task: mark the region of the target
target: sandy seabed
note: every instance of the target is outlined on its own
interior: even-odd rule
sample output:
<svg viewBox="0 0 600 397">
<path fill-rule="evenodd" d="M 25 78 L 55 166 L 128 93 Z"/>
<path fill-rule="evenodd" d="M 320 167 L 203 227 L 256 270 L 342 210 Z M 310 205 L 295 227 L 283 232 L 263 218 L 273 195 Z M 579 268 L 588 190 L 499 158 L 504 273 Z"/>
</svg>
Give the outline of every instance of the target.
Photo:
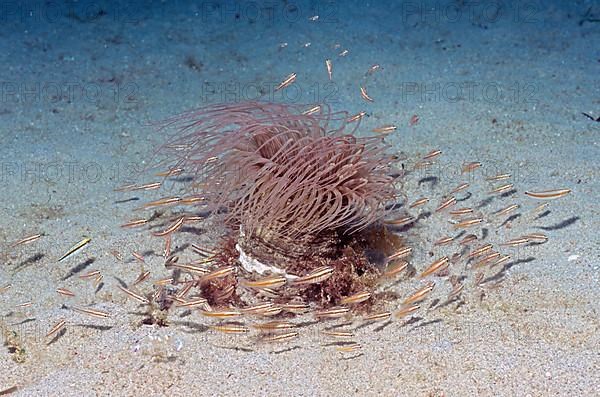
<svg viewBox="0 0 600 397">
<path fill-rule="evenodd" d="M 600 116 L 599 23 L 600 8 L 590 2 L 505 2 L 494 14 L 495 3 L 475 5 L 421 1 L 385 4 L 349 2 L 242 2 L 234 6 L 211 3 L 160 2 L 142 3 L 32 3 L 29 10 L 13 4 L 4 11 L 0 42 L 2 98 L 0 105 L 0 208 L 0 286 L 13 285 L 0 295 L 0 320 L 4 344 L 0 351 L 0 391 L 17 385 L 16 396 L 159 395 L 231 395 L 600 396 L 599 250 L 597 197 L 600 177 L 599 124 L 581 113 Z M 283 344 L 257 344 L 252 336 L 221 335 L 205 328 L 211 323 L 196 314 L 184 317 L 172 315 L 170 327 L 139 325 L 144 311 L 117 289 L 118 280 L 134 280 L 140 272 L 130 253 L 148 252 L 148 267 L 155 279 L 167 276 L 160 257 L 163 242 L 147 232 L 119 228 L 144 201 L 159 197 L 161 193 L 119 194 L 112 189 L 125 183 L 151 181 L 152 175 L 139 176 L 163 138 L 146 124 L 204 104 L 254 99 L 259 90 L 269 99 L 300 103 L 329 102 L 336 110 L 369 111 L 361 132 L 390 122 L 400 127 L 387 139 L 393 150 L 408 157 L 407 164 L 438 148 L 444 152 L 435 167 L 407 177 L 402 190 L 410 200 L 427 195 L 434 204 L 461 181 L 459 168 L 464 161 L 480 161 L 484 166 L 471 177 L 473 199 L 485 197 L 491 186 L 484 176 L 508 171 L 518 191 L 514 197 L 489 201 L 484 211 L 490 213 L 515 200 L 523 206 L 508 228 L 493 220 L 486 224 L 490 241 L 499 242 L 530 232 L 547 233 L 548 243 L 512 250 L 513 264 L 478 288 L 466 285 L 462 303 L 424 310 L 418 319 L 359 327 L 354 331 L 363 348 L 357 354 L 344 354 L 324 345 L 320 324 L 302 327 L 299 338 Z M 430 262 L 429 251 L 448 225 L 443 217 L 431 217 L 406 233 L 416 252 L 412 262 L 419 268 Z M 537 203 L 523 195 L 523 191 L 562 188 L 572 188 L 572 194 L 551 203 L 545 217 L 527 216 Z M 174 240 L 175 248 L 191 242 L 211 247 L 221 232 L 210 220 L 199 226 L 203 233 L 179 233 Z M 73 302 L 55 293 L 57 286 L 77 292 L 76 303 L 110 311 L 110 319 L 89 318 L 66 309 Z M 76 275 L 81 270 L 99 269 L 105 277 L 99 290 Z M 84 235 L 93 239 L 85 248 L 60 263 L 55 260 Z M 67 318 L 66 330 L 49 345 L 45 334 L 59 318 Z M 294 71 L 298 81 L 284 93 L 272 93 L 275 84 Z M 14 241 L 37 232 L 46 234 L 33 244 L 10 248 Z M 415 283 L 406 282 L 389 287 L 404 296 Z M 375 101 L 367 104 L 359 95 L 359 86 L 364 84 Z M 333 82 L 328 82 L 324 59 L 333 59 Z M 435 289 L 432 299 L 445 297 L 448 285 Z M 439 177 L 437 184 L 417 182 L 432 175 Z M 382 68 L 366 78 L 365 73 L 376 62 Z M 419 123 L 409 127 L 411 116 L 418 115 Z M 30 300 L 32 307 L 15 307 Z"/>
</svg>

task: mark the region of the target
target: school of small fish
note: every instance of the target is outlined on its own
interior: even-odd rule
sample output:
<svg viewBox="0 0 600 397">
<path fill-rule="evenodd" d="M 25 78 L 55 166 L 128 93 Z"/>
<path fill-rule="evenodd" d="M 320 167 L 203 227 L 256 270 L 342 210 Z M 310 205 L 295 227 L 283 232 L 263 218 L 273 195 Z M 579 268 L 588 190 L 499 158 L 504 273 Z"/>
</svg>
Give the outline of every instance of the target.
<svg viewBox="0 0 600 397">
<path fill-rule="evenodd" d="M 152 226 L 151 235 L 164 241 L 162 266 L 172 274 L 149 282 L 154 271 L 141 251 L 129 253 L 141 267 L 139 276 L 128 283 L 116 286 L 115 291 L 128 299 L 132 306 L 159 307 L 167 312 L 182 311 L 205 318 L 211 330 L 236 338 L 253 336 L 257 343 L 290 343 L 301 336 L 300 326 L 292 319 L 310 316 L 325 327 L 319 332 L 323 337 L 334 341 L 325 344 L 342 353 L 357 353 L 363 346 L 356 339 L 355 330 L 329 327 L 337 321 L 354 321 L 363 324 L 405 319 L 419 312 L 433 311 L 437 307 L 423 304 L 445 282 L 449 283 L 445 302 L 461 301 L 467 277 L 463 270 L 476 270 L 472 283 L 477 288 L 482 288 L 487 276 L 507 265 L 512 256 L 499 250 L 547 242 L 549 237 L 541 233 L 532 232 L 495 244 L 484 242 L 472 247 L 480 239 L 476 231 L 486 225 L 492 225 L 523 208 L 522 204 L 506 203 L 497 211 L 485 214 L 477 206 L 455 208 L 472 186 L 473 177 L 469 177 L 469 182 L 463 181 L 445 193 L 439 202 L 428 208 L 434 197 L 413 197 L 405 203 L 406 210 L 395 218 L 385 220 L 386 226 L 400 233 L 427 222 L 428 217 L 444 218 L 452 227 L 436 236 L 429 248 L 435 256 L 430 263 L 415 263 L 410 260 L 414 247 L 405 246 L 387 257 L 377 287 L 344 297 L 337 306 L 321 307 L 294 296 L 294 291 L 322 283 L 334 274 L 335 269 L 328 266 L 318 267 L 294 279 L 290 279 L 278 274 L 256 277 L 233 265 L 216 267 L 216 249 L 191 244 L 187 250 L 198 259 L 178 264 L 180 254 L 172 253 L 173 240 L 186 225 L 201 221 L 202 217 L 186 213 L 175 215 L 159 229 Z M 210 305 L 200 291 L 205 287 L 228 277 L 237 277 L 239 287 L 259 298 L 256 304 L 238 307 Z M 401 276 L 411 285 L 397 302 L 390 302 L 384 310 L 355 314 L 353 308 L 388 291 Z M 173 209 L 202 202 L 203 198 L 198 196 L 183 197 L 169 196 L 148 202 L 140 207 L 140 211 Z M 114 321 L 114 316 L 99 305 L 66 305 L 72 313 L 105 321 Z M 58 241 L 52 243 L 69 247 L 55 261 L 75 263 L 75 257 L 92 242 L 92 237 L 84 237 L 71 245 Z M 67 331 L 70 324 L 80 321 L 76 316 L 58 318 L 48 326 L 47 339 L 49 345 Z M 54 238 L 50 231 L 37 232 L 17 239 L 9 247 L 13 252 L 40 241 Z M 572 192 L 569 188 L 525 192 L 525 197 L 531 200 L 557 200 Z M 488 194 L 502 200 L 516 195 L 516 182 L 489 187 Z M 413 162 L 412 171 L 431 167 L 443 153 L 435 148 Z M 161 188 L 163 182 L 150 182 L 143 184 L 131 184 L 114 189 L 119 193 L 154 191 Z M 98 288 L 104 281 L 102 270 L 94 269 L 78 275 L 82 283 L 90 282 L 90 288 Z M 120 225 L 126 229 L 150 228 L 155 219 L 149 216 L 134 218 Z M 484 168 L 485 163 L 470 161 L 460 165 L 461 177 Z M 385 124 L 370 130 L 383 138 L 397 131 L 397 125 Z M 67 301 L 77 299 L 77 292 L 58 284 L 55 292 Z M 277 91 L 293 85 L 299 76 L 293 71 L 276 86 Z M 329 58 L 324 61 L 327 80 L 334 79 L 334 62 Z M 484 178 L 489 183 L 511 180 L 509 172 Z M 367 103 L 375 102 L 365 85 L 359 85 L 360 96 Z M 182 169 L 169 169 L 156 175 L 167 178 L 181 174 Z M 36 304 L 34 299 L 14 305 L 14 310 L 23 310 Z M 219 297 L 224 301 L 236 293 L 235 288 L 221 290 Z M 368 114 L 365 110 L 348 118 L 347 122 L 358 122 Z M 375 63 L 364 74 L 369 76 L 384 69 Z M 7 294 L 15 286 L 8 284 L 0 286 L 0 294 Z M 303 115 L 318 113 L 322 107 L 318 105 L 307 109 Z M 122 262 L 128 256 L 114 249 L 113 255 Z M 528 211 L 533 214 L 548 208 L 544 204 Z M 413 115 L 408 124 L 414 127 L 419 121 L 419 116 Z M 344 57 L 350 52 L 345 48 L 337 56 Z M 438 253 L 452 246 L 456 252 Z M 416 276 L 412 278 L 410 268 Z"/>
</svg>

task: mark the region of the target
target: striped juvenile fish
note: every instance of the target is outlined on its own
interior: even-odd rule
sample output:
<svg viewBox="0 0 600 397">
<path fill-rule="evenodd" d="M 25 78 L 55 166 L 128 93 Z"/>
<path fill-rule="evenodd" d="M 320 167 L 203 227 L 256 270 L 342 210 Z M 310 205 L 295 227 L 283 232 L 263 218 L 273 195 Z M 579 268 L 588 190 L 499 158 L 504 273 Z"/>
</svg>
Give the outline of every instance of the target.
<svg viewBox="0 0 600 397">
<path fill-rule="evenodd" d="M 452 300 L 459 296 L 462 291 L 463 291 L 464 287 L 464 283 L 456 283 L 453 287 L 452 291 L 449 293 L 448 300 Z"/>
<path fill-rule="evenodd" d="M 362 111 L 348 118 L 346 121 L 349 123 L 357 121 L 361 119 L 367 114 L 365 111 Z"/>
<path fill-rule="evenodd" d="M 421 160 L 417 162 L 416 162 L 414 166 L 414 170 L 427 168 L 433 165 L 434 163 L 433 161 L 425 160 Z"/>
<path fill-rule="evenodd" d="M 139 227 L 144 225 L 147 224 L 148 220 L 146 219 L 133 219 L 135 220 L 131 220 L 124 224 L 120 225 L 121 228 L 130 228 Z"/>
<path fill-rule="evenodd" d="M 116 259 L 121 262 L 123 261 L 123 257 L 119 251 L 115 250 L 111 250 L 110 252 L 115 258 Z"/>
<path fill-rule="evenodd" d="M 319 112 L 321 110 L 321 106 L 319 105 L 317 105 L 313 107 L 309 109 L 308 109 L 301 114 L 305 115 L 312 115 Z"/>
<path fill-rule="evenodd" d="M 243 325 L 237 324 L 223 324 L 219 325 L 214 325 L 210 326 L 210 328 L 216 331 L 228 334 L 242 334 L 247 333 L 251 330 L 249 328 Z"/>
<path fill-rule="evenodd" d="M 372 296 L 371 292 L 366 291 L 362 291 L 349 296 L 345 297 L 340 300 L 340 304 L 344 305 L 347 304 L 357 304 L 363 302 L 367 300 Z"/>
<path fill-rule="evenodd" d="M 454 227 L 458 229 L 461 228 L 466 228 L 470 227 L 475 226 L 483 222 L 483 218 L 470 218 L 472 219 L 467 219 L 454 224 Z"/>
<path fill-rule="evenodd" d="M 82 248 L 86 245 L 91 241 L 91 238 L 87 237 L 82 240 L 69 249 L 65 254 L 58 259 L 58 263 L 59 262 L 66 258 L 77 251 Z"/>
<path fill-rule="evenodd" d="M 410 305 L 405 305 L 398 310 L 395 314 L 395 317 L 399 319 L 403 318 L 410 314 L 411 314 L 416 311 L 420 308 L 420 304 L 414 303 Z"/>
<path fill-rule="evenodd" d="M 221 268 L 220 268 L 213 271 L 205 275 L 201 278 L 201 281 L 204 282 L 219 278 L 222 278 L 232 274 L 236 271 L 234 266 L 226 266 Z"/>
<path fill-rule="evenodd" d="M 379 64 L 375 64 L 371 66 L 366 73 L 366 75 L 370 75 L 374 73 L 376 71 L 382 68 L 381 67 Z"/>
<path fill-rule="evenodd" d="M 194 261 L 190 262 L 190 265 L 196 266 L 197 265 L 204 265 L 213 263 L 215 261 L 214 257 L 208 257 L 210 258 L 205 258 L 193 260 Z"/>
<path fill-rule="evenodd" d="M 295 82 L 297 75 L 296 73 L 292 73 L 286 77 L 275 89 L 275 91 L 278 91 L 282 89 L 287 87 Z"/>
<path fill-rule="evenodd" d="M 531 233 L 533 234 L 528 234 L 523 236 L 523 238 L 527 238 L 533 241 L 544 242 L 548 241 L 548 237 L 545 235 L 541 233 Z"/>
<path fill-rule="evenodd" d="M 506 184 L 496 188 L 491 191 L 490 190 L 490 194 L 504 193 L 511 190 L 513 188 L 513 184 Z"/>
<path fill-rule="evenodd" d="M 388 134 L 396 130 L 398 128 L 394 125 L 388 124 L 390 125 L 386 125 L 378 127 L 372 129 L 372 132 L 380 134 Z"/>
<path fill-rule="evenodd" d="M 60 287 L 56 289 L 56 292 L 61 295 L 70 297 L 74 297 L 76 295 L 73 292 L 65 288 L 60 288 Z"/>
<path fill-rule="evenodd" d="M 149 202 L 138 208 L 136 209 L 146 209 L 155 207 L 172 205 L 177 203 L 181 201 L 181 197 L 166 197 L 153 201 Z"/>
<path fill-rule="evenodd" d="M 113 190 L 116 192 L 125 192 L 141 190 L 150 190 L 157 189 L 161 187 L 161 182 L 152 182 L 141 185 L 131 184 L 122 186 L 115 189 Z"/>
<path fill-rule="evenodd" d="M 136 184 L 128 184 L 130 185 L 125 185 L 118 187 L 113 190 L 116 192 L 124 192 L 129 191 L 137 186 Z"/>
<path fill-rule="evenodd" d="M 496 212 L 494 215 L 498 216 L 502 216 L 506 215 L 515 210 L 519 208 L 521 206 L 518 204 L 512 204 Z"/>
<path fill-rule="evenodd" d="M 571 189 L 559 189 L 555 190 L 552 190 L 536 192 L 528 191 L 525 192 L 525 195 L 536 199 L 549 200 L 559 198 L 565 196 L 571 192 Z"/>
<path fill-rule="evenodd" d="M 173 283 L 174 279 L 169 277 L 170 278 L 165 278 L 154 281 L 153 284 L 157 286 L 165 286 Z"/>
<path fill-rule="evenodd" d="M 479 256 L 488 251 L 492 249 L 493 245 L 491 243 L 487 243 L 489 244 L 482 245 L 473 250 L 472 252 L 468 254 L 468 258 L 471 258 Z"/>
<path fill-rule="evenodd" d="M 192 251 L 193 251 L 198 254 L 205 257 L 209 257 L 215 254 L 215 252 L 211 250 L 201 247 L 196 244 L 192 244 L 191 247 Z"/>
<path fill-rule="evenodd" d="M 458 243 L 461 245 L 467 245 L 477 240 L 477 236 L 473 234 L 468 234 Z"/>
<path fill-rule="evenodd" d="M 157 237 L 160 237 L 168 235 L 175 232 L 176 231 L 183 225 L 185 218 L 186 217 L 180 217 L 170 225 L 164 230 L 159 232 L 153 232 L 152 234 Z"/>
<path fill-rule="evenodd" d="M 162 183 L 160 182 L 150 182 L 152 183 L 148 183 L 141 185 L 132 187 L 130 190 L 132 191 L 141 190 L 147 190 L 145 191 L 157 189 L 161 187 Z"/>
<path fill-rule="evenodd" d="M 175 169 L 170 169 L 163 172 L 156 173 L 155 175 L 157 176 L 164 177 L 168 177 L 180 175 L 184 170 L 181 168 L 173 168 Z"/>
<path fill-rule="evenodd" d="M 178 301 L 177 307 L 193 308 L 203 306 L 207 303 L 207 299 L 203 298 L 195 298 L 187 301 L 179 302 Z"/>
<path fill-rule="evenodd" d="M 345 307 L 334 307 L 327 309 L 319 310 L 314 313 L 317 318 L 321 319 L 333 319 L 342 317 L 346 315 L 350 310 L 349 308 Z"/>
<path fill-rule="evenodd" d="M 418 124 L 420 119 L 418 114 L 413 114 L 408 121 L 408 125 L 409 127 L 413 127 Z"/>
<path fill-rule="evenodd" d="M 340 352 L 347 353 L 356 352 L 356 351 L 361 349 L 362 347 L 359 343 L 355 342 L 349 344 L 335 347 L 337 348 L 335 349 Z"/>
<path fill-rule="evenodd" d="M 288 280 L 283 276 L 270 276 L 268 277 L 262 278 L 258 280 L 241 280 L 241 285 L 251 288 L 271 288 L 276 289 L 282 287 Z"/>
<path fill-rule="evenodd" d="M 435 210 L 435 212 L 439 212 L 447 208 L 456 204 L 456 199 L 454 196 L 450 196 L 439 204 L 439 205 Z"/>
<path fill-rule="evenodd" d="M 46 339 L 47 338 L 57 333 L 65 326 L 66 322 L 67 321 L 63 318 L 53 325 L 53 326 L 46 335 Z"/>
<path fill-rule="evenodd" d="M 393 277 L 405 270 L 408 266 L 408 262 L 404 261 L 399 261 L 397 262 L 388 264 L 383 274 L 385 278 L 386 277 Z"/>
<path fill-rule="evenodd" d="M 408 224 L 414 221 L 415 219 L 413 216 L 409 215 L 392 220 L 387 220 L 383 222 L 387 224 L 389 225 L 400 226 L 402 226 Z"/>
<path fill-rule="evenodd" d="M 451 195 L 459 192 L 468 188 L 471 185 L 468 183 L 463 183 L 459 185 L 450 192 Z"/>
<path fill-rule="evenodd" d="M 413 208 L 426 204 L 429 200 L 429 198 L 424 197 L 414 201 L 414 202 L 409 205 L 409 208 Z"/>
<path fill-rule="evenodd" d="M 20 245 L 28 244 L 33 242 L 37 240 L 43 236 L 43 234 L 34 234 L 36 235 L 29 236 L 17 241 L 11 245 L 11 248 L 14 248 Z"/>
<path fill-rule="evenodd" d="M 433 290 L 435 286 L 435 282 L 429 282 L 416 291 L 402 302 L 405 305 L 409 305 L 413 303 L 417 303 L 421 301 Z"/>
<path fill-rule="evenodd" d="M 163 252 L 163 257 L 166 259 L 170 257 L 171 252 L 172 236 L 169 234 L 165 236 L 165 246 Z"/>
<path fill-rule="evenodd" d="M 370 102 L 374 102 L 374 101 L 368 94 L 365 87 L 361 86 L 360 87 L 360 93 L 362 98 L 366 101 Z"/>
<path fill-rule="evenodd" d="M 150 302 L 148 299 L 141 295 L 119 285 L 118 288 L 125 293 L 137 301 L 143 304 L 149 304 Z"/>
<path fill-rule="evenodd" d="M 453 216 L 461 216 L 473 213 L 473 209 L 471 208 L 465 207 L 467 208 L 461 208 L 449 211 L 449 214 Z"/>
<path fill-rule="evenodd" d="M 429 266 L 420 274 L 419 278 L 423 278 L 433 274 L 437 272 L 447 268 L 449 263 L 449 260 L 447 256 L 443 256 L 445 257 L 439 259 L 435 261 Z"/>
<path fill-rule="evenodd" d="M 170 267 L 179 269 L 184 270 L 191 273 L 204 274 L 206 274 L 210 272 L 210 270 L 204 267 L 192 265 L 193 264 L 182 264 L 172 263 L 174 264 L 170 264 Z"/>
<path fill-rule="evenodd" d="M 257 289 L 257 291 L 258 295 L 273 299 L 279 298 L 281 294 L 275 290 L 271 288 L 259 288 L 261 289 Z"/>
<path fill-rule="evenodd" d="M 150 271 L 145 271 L 140 274 L 133 283 L 133 286 L 139 284 L 147 279 L 150 275 Z"/>
<path fill-rule="evenodd" d="M 88 308 L 85 308 L 74 306 L 71 309 L 77 312 L 99 318 L 108 318 L 110 317 L 110 313 L 101 310 Z"/>
<path fill-rule="evenodd" d="M 486 180 L 491 181 L 498 181 L 508 179 L 511 177 L 511 174 L 506 173 L 504 174 L 500 174 L 486 178 Z"/>
<path fill-rule="evenodd" d="M 272 306 L 256 312 L 254 314 L 261 316 L 268 317 L 275 316 L 281 313 L 284 310 L 279 306 Z"/>
<path fill-rule="evenodd" d="M 142 255 L 136 252 L 132 252 L 132 255 L 134 258 L 142 263 L 145 263 L 145 261 Z"/>
<path fill-rule="evenodd" d="M 471 172 L 475 170 L 480 167 L 481 167 L 482 164 L 479 162 L 469 162 L 471 163 L 467 163 L 463 164 L 462 171 L 462 173 L 466 173 Z"/>
<path fill-rule="evenodd" d="M 90 279 L 95 278 L 101 274 L 99 270 L 93 270 L 79 276 L 80 279 Z"/>
<path fill-rule="evenodd" d="M 334 270 L 331 266 L 323 266 L 318 268 L 317 268 L 310 272 L 306 275 L 298 278 L 293 281 L 293 285 L 298 285 L 313 284 L 322 282 L 328 279 L 333 274 Z"/>
<path fill-rule="evenodd" d="M 216 318 L 227 318 L 238 317 L 242 315 L 242 313 L 236 310 L 228 310 L 214 311 L 200 310 L 201 314 L 207 317 Z"/>
<path fill-rule="evenodd" d="M 269 302 L 264 302 L 266 303 L 261 303 L 256 305 L 243 308 L 240 309 L 241 312 L 245 314 L 259 314 L 273 307 L 275 303 Z"/>
<path fill-rule="evenodd" d="M 441 152 L 443 151 L 435 149 L 437 150 L 433 150 L 426 155 L 421 159 L 425 160 L 429 160 L 434 158 L 437 157 L 443 153 Z"/>
<path fill-rule="evenodd" d="M 180 204 L 185 205 L 191 205 L 200 202 L 206 201 L 206 198 L 202 196 L 197 196 L 193 195 L 191 196 L 186 196 L 181 198 Z M 185 217 L 185 222 L 188 223 L 193 222 L 197 222 L 202 220 L 205 218 L 202 216 L 190 215 Z"/>
<path fill-rule="evenodd" d="M 217 302 L 226 300 L 227 299 L 233 294 L 235 290 L 235 286 L 233 285 L 229 285 L 223 289 L 217 294 L 214 296 L 214 300 Z"/>
<path fill-rule="evenodd" d="M 511 247 L 525 244 L 530 242 L 530 240 L 528 237 L 524 236 L 523 237 L 515 238 L 500 244 L 502 246 L 507 246 Z"/>
<path fill-rule="evenodd" d="M 299 336 L 298 332 L 288 332 L 286 333 L 280 334 L 266 335 L 260 339 L 264 342 L 283 342 L 288 341 L 295 338 Z"/>
<path fill-rule="evenodd" d="M 455 264 L 457 264 L 460 260 L 462 256 L 462 253 L 460 252 L 455 252 L 450 258 L 450 263 Z"/>
<path fill-rule="evenodd" d="M 322 334 L 331 337 L 341 339 L 349 338 L 353 338 L 354 334 L 350 331 L 322 330 L 324 331 L 321 331 Z"/>
<path fill-rule="evenodd" d="M 498 252 L 493 251 L 487 255 L 481 259 L 480 258 L 479 262 L 475 263 L 472 267 L 476 269 L 481 267 L 485 265 L 491 261 L 496 259 L 500 257 L 502 255 Z"/>
<path fill-rule="evenodd" d="M 306 312 L 310 309 L 310 306 L 306 303 L 301 302 L 299 303 L 290 302 L 290 303 L 281 304 L 280 307 L 285 311 L 292 313 L 298 314 L 302 314 Z"/>
<path fill-rule="evenodd" d="M 291 322 L 285 321 L 268 321 L 270 322 L 251 324 L 252 327 L 261 331 L 268 332 L 284 330 L 292 329 L 297 327 L 297 325 Z"/>
<path fill-rule="evenodd" d="M 183 297 L 184 299 L 194 286 L 195 282 L 193 281 L 188 281 L 184 282 L 184 285 L 182 289 L 178 291 L 176 296 L 183 299 Z"/>
<path fill-rule="evenodd" d="M 441 246 L 446 245 L 450 243 L 454 240 L 454 237 L 446 236 L 444 236 L 436 241 L 435 243 L 434 241 L 434 246 Z"/>
<path fill-rule="evenodd" d="M 329 80 L 331 81 L 332 79 L 333 67 L 331 59 L 326 59 L 325 62 L 326 67 L 328 75 Z"/>
<path fill-rule="evenodd" d="M 410 255 L 412 251 L 412 247 L 408 246 L 407 246 L 400 249 L 396 252 L 387 258 L 388 262 L 397 259 L 401 259 L 406 257 Z"/>
<path fill-rule="evenodd" d="M 510 255 L 505 255 L 501 257 L 490 266 L 497 266 L 501 265 L 505 263 L 512 258 L 511 257 Z"/>
<path fill-rule="evenodd" d="M 485 273 L 483 272 L 479 272 L 475 274 L 475 276 L 473 282 L 475 286 L 479 286 L 483 282 L 485 275 Z"/>
<path fill-rule="evenodd" d="M 166 256 L 164 264 L 166 270 L 172 266 L 177 264 L 178 261 L 179 263 L 179 257 L 176 255 L 169 255 L 171 256 Z"/>
<path fill-rule="evenodd" d="M 386 320 L 390 318 L 392 313 L 388 311 L 384 311 L 386 312 L 375 313 L 364 316 L 363 319 L 365 321 L 377 321 Z"/>
<path fill-rule="evenodd" d="M 532 214 L 536 214 L 540 213 L 548 208 L 549 204 L 548 202 L 544 203 L 543 203 L 535 207 L 531 212 Z"/>
<path fill-rule="evenodd" d="M 177 296 L 179 295 L 173 295 L 175 296 L 170 296 L 170 298 L 172 301 L 178 303 L 176 304 L 181 304 L 186 302 L 184 298 Z"/>
</svg>

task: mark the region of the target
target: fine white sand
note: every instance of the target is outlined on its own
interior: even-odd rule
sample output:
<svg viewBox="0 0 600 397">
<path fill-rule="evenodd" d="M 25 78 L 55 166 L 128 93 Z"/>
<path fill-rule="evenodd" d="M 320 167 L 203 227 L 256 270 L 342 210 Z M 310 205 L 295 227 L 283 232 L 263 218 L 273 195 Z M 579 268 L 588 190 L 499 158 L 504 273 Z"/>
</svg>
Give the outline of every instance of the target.
<svg viewBox="0 0 600 397">
<path fill-rule="evenodd" d="M 24 347 L 23 355 L 0 348 L 0 391 L 18 385 L 17 396 L 146 395 L 227 395 L 590 396 L 600 394 L 599 250 L 597 201 L 600 176 L 599 125 L 580 113 L 600 116 L 599 54 L 600 24 L 582 19 L 599 19 L 600 9 L 590 1 L 513 3 L 483 2 L 456 8 L 455 2 L 408 2 L 389 5 L 377 2 L 246 2 L 213 8 L 215 1 L 190 5 L 185 2 L 102 2 L 34 3 L 28 8 L 14 3 L 2 12 L 1 49 L 0 168 L 0 286 L 13 285 L 0 295 L 1 340 Z M 328 345 L 309 315 L 301 318 L 300 338 L 277 345 L 256 344 L 254 335 L 240 337 L 217 334 L 207 329 L 210 322 L 195 313 L 184 317 L 173 313 L 168 327 L 139 326 L 143 310 L 117 289 L 120 280 L 130 283 L 140 272 L 130 253 L 146 251 L 153 281 L 168 275 L 159 256 L 164 243 L 146 231 L 125 231 L 118 226 L 137 215 L 132 209 L 169 191 L 122 195 L 112 190 L 119 185 L 154 181 L 152 174 L 141 173 L 164 138 L 146 125 L 184 110 L 212 103 L 255 99 L 258 86 L 275 100 L 298 103 L 331 102 L 335 110 L 369 111 L 360 132 L 392 122 L 400 128 L 388 139 L 393 151 L 407 155 L 406 166 L 435 148 L 444 152 L 434 167 L 408 175 L 402 189 L 410 201 L 428 195 L 431 210 L 447 192 L 463 181 L 471 182 L 469 205 L 478 205 L 495 185 L 484 177 L 508 171 L 518 193 L 489 201 L 479 209 L 487 215 L 513 202 L 521 204 L 518 217 L 509 225 L 487 218 L 487 241 L 499 243 L 532 231 L 549 235 L 547 244 L 502 250 L 514 257 L 511 268 L 475 288 L 469 271 L 462 303 L 420 310 L 416 319 L 356 328 L 355 334 L 363 348 L 357 354 L 342 354 Z M 419 270 L 432 261 L 432 244 L 450 229 L 445 217 L 436 215 L 423 220 L 405 234 L 415 251 L 413 262 Z M 529 213 L 538 203 L 522 194 L 526 190 L 573 189 L 573 193 L 550 204 L 549 213 L 537 219 Z M 220 226 L 208 221 L 199 225 L 201 233 L 177 233 L 174 248 L 193 242 L 209 247 L 217 241 Z M 111 311 L 110 319 L 94 319 L 66 309 L 74 303 Z M 102 272 L 104 285 L 97 291 L 77 275 L 96 268 Z M 59 264 L 56 260 L 84 235 L 93 242 Z M 68 320 L 66 330 L 48 346 L 45 334 L 61 318 Z M 295 85 L 274 95 L 272 88 L 293 71 L 299 75 Z M 460 163 L 479 160 L 484 166 L 472 175 L 460 176 Z M 390 289 L 403 297 L 419 285 L 415 280 L 397 283 Z M 46 235 L 31 245 L 9 248 L 14 241 L 37 232 Z M 450 290 L 447 282 L 440 282 L 431 299 L 444 299 Z M 73 300 L 56 295 L 56 287 L 67 287 L 78 294 Z M 333 83 L 328 82 L 324 59 L 334 61 Z M 376 102 L 366 104 L 358 92 L 363 84 Z M 452 254 L 452 248 L 433 249 L 433 256 Z M 382 69 L 365 78 L 368 68 L 377 62 Z M 437 185 L 417 181 L 437 175 Z M 420 122 L 409 128 L 410 117 L 417 114 Z M 14 308 L 31 300 L 32 307 Z"/>
</svg>

